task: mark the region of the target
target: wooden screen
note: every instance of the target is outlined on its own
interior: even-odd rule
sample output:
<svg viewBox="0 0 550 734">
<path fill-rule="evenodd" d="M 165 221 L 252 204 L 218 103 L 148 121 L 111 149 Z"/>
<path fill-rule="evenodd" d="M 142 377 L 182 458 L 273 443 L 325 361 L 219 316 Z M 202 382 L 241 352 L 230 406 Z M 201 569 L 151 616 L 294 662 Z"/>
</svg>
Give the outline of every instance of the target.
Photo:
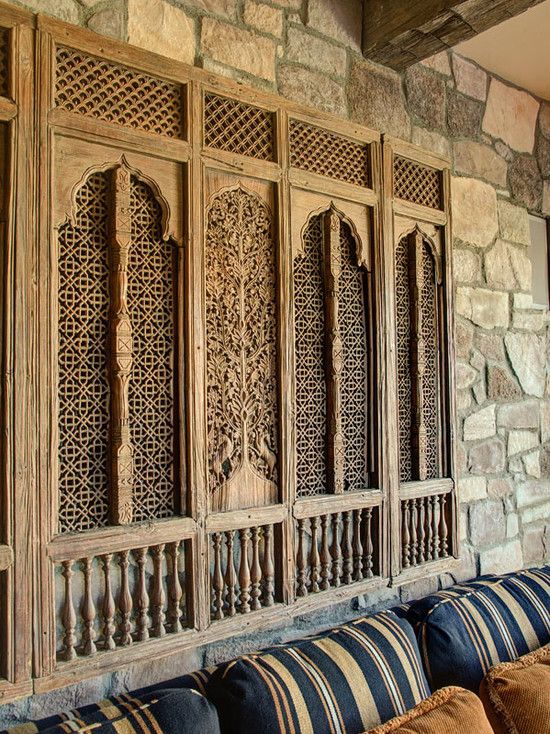
<svg viewBox="0 0 550 734">
<path fill-rule="evenodd" d="M 1 296 L 5 316 L 0 333 L 7 378 L 2 385 L 4 471 L 0 499 L 0 698 L 44 691 L 132 664 L 270 625 L 388 585 L 452 567 L 457 551 L 452 428 L 452 376 L 447 163 L 392 140 L 382 146 L 380 134 L 118 43 L 55 21 L 0 9 L 0 179 L 4 185 L 0 239 L 5 267 Z M 36 92 L 28 85 L 35 47 Z M 29 161 L 34 161 L 37 181 L 28 181 Z"/>
</svg>

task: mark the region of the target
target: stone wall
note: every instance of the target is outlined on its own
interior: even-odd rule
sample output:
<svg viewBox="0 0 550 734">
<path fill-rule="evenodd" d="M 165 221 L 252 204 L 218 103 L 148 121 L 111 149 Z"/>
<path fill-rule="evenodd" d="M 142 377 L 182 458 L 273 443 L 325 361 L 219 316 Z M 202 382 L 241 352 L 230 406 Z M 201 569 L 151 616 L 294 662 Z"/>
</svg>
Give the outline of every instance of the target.
<svg viewBox="0 0 550 734">
<path fill-rule="evenodd" d="M 364 60 L 360 54 L 360 0 L 276 0 L 272 1 L 236 0 L 36 0 L 21 4 L 178 59 L 341 115 L 452 157 L 457 330 L 462 566 L 453 576 L 425 580 L 407 588 L 383 590 L 368 600 L 361 598 L 253 638 L 237 638 L 170 659 L 146 663 L 70 688 L 0 708 L 0 725 L 79 705 L 108 693 L 166 678 L 278 641 L 285 640 L 392 603 L 422 595 L 441 586 L 482 573 L 507 571 L 550 559 L 550 342 L 548 313 L 531 307 L 528 211 L 550 215 L 550 105 L 490 75 L 476 65 L 456 55 L 442 53 L 400 75 Z"/>
</svg>

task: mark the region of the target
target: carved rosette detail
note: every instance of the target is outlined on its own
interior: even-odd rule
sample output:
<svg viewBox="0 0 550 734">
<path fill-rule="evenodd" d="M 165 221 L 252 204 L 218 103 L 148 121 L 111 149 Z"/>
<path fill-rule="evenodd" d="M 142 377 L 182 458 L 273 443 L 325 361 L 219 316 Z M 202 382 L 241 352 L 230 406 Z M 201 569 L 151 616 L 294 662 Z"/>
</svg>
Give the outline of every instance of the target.
<svg viewBox="0 0 550 734">
<path fill-rule="evenodd" d="M 277 462 L 277 414 L 276 312 L 274 246 L 272 232 L 272 214 L 268 206 L 259 196 L 239 186 L 214 195 L 207 212 L 206 255 L 206 296 L 209 482 L 211 494 L 218 495 L 213 502 L 220 509 L 236 508 L 237 504 L 267 504 L 276 500 Z"/>
</svg>

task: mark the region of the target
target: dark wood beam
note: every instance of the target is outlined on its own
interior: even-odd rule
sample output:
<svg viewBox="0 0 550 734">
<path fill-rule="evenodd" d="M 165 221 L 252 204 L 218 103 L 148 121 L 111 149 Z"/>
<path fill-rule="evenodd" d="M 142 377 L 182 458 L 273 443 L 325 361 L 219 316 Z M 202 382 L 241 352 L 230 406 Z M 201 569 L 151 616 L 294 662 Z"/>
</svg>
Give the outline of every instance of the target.
<svg viewBox="0 0 550 734">
<path fill-rule="evenodd" d="M 540 0 L 363 0 L 363 53 L 365 57 L 400 71 L 421 60 L 471 38 L 481 32 L 538 4 Z"/>
</svg>

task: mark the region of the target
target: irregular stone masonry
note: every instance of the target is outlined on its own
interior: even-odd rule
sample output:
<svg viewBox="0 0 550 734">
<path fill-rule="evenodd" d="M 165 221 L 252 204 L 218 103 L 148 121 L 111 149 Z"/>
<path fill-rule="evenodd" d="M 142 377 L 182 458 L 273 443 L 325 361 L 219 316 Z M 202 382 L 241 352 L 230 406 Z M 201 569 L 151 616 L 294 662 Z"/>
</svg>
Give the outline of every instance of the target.
<svg viewBox="0 0 550 734">
<path fill-rule="evenodd" d="M 460 490 L 463 565 L 453 576 L 424 580 L 401 590 L 403 600 L 419 596 L 434 588 L 481 573 L 506 571 L 550 559 L 550 439 L 549 314 L 531 307 L 528 210 L 550 215 L 550 104 L 493 76 L 470 61 L 442 52 L 402 75 L 363 59 L 360 53 L 360 0 L 105 0 L 20 0 L 18 4 L 178 59 L 338 114 L 452 157 L 455 176 L 453 183 L 457 328 Z M 371 597 L 333 607 L 310 619 L 257 636 L 236 638 L 182 656 L 136 665 L 121 672 L 0 708 L 0 726 L 84 704 L 103 695 L 161 680 L 356 616 L 357 610 L 394 604 L 397 591 L 384 590 Z"/>
</svg>

